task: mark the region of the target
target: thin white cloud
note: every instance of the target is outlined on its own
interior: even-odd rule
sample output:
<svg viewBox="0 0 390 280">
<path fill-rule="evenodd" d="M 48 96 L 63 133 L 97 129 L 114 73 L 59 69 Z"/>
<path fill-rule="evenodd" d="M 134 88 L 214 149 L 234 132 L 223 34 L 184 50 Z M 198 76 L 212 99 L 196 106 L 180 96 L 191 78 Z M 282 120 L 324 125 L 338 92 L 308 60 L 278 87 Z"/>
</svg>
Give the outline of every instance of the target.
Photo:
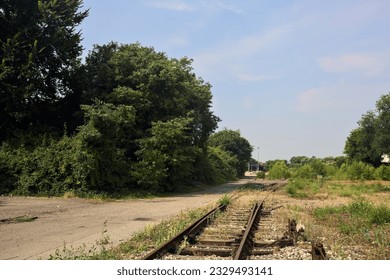
<svg viewBox="0 0 390 280">
<path fill-rule="evenodd" d="M 382 83 L 376 83 L 370 84 L 360 83 L 356 82 L 353 84 L 342 82 L 326 85 L 308 89 L 298 94 L 297 95 L 294 110 L 300 113 L 315 113 L 323 116 L 324 113 L 329 114 L 344 112 L 359 111 L 361 114 L 368 110 L 367 105 L 371 103 L 374 104 L 380 95 L 386 93 L 390 86 L 390 82 Z"/>
<path fill-rule="evenodd" d="M 290 30 L 290 26 L 278 26 L 261 33 L 253 34 L 241 37 L 234 40 L 219 42 L 214 47 L 204 50 L 197 54 L 191 56 L 194 58 L 194 67 L 196 71 L 201 73 L 209 78 L 220 79 L 222 72 L 224 77 L 230 79 L 232 76 L 237 79 L 242 80 L 264 80 L 271 79 L 272 75 L 266 74 L 250 74 L 252 75 L 247 74 L 248 63 L 250 64 L 254 57 L 257 58 L 262 55 L 262 52 L 280 43 L 285 37 Z"/>
<path fill-rule="evenodd" d="M 371 76 L 381 74 L 385 70 L 386 66 L 390 61 L 390 57 L 389 54 L 366 54 L 353 53 L 334 57 L 324 57 L 319 60 L 319 64 L 322 69 L 328 72 L 335 73 L 347 73 L 349 72 L 360 73 L 366 76 Z"/>
<path fill-rule="evenodd" d="M 169 10 L 178 11 L 191 11 L 195 9 L 195 7 L 194 6 L 183 1 L 176 0 L 170 1 L 172 0 L 164 1 L 159 0 L 161 1 L 154 0 L 156 1 L 151 1 L 147 3 L 148 6 L 153 8 Z"/>
</svg>

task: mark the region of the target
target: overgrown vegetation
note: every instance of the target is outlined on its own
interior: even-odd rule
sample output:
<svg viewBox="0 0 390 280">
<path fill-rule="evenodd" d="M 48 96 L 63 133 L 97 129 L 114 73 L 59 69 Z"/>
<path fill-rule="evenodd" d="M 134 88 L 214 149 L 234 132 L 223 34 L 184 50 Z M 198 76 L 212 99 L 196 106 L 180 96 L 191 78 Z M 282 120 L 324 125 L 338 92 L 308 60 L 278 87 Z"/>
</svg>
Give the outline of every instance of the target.
<svg viewBox="0 0 390 280">
<path fill-rule="evenodd" d="M 85 63 L 81 63 L 81 34 L 75 29 L 88 15 L 88 11 L 82 11 L 82 0 L 60 1 L 39 0 L 26 2 L 6 0 L 0 3 L 0 21 L 2 28 L 0 32 L 0 53 L 2 60 L 0 66 L 0 193 L 5 194 L 58 196 L 68 192 L 78 196 L 103 195 L 125 195 L 142 191 L 161 193 L 179 190 L 182 186 L 203 183 L 218 183 L 241 176 L 252 149 L 247 140 L 240 135 L 239 131 L 224 130 L 213 134 L 220 120 L 211 110 L 212 100 L 211 85 L 195 75 L 191 66 L 192 60 L 187 58 L 168 58 L 166 54 L 138 44 L 120 44 L 112 42 L 105 45 L 95 45 L 86 58 Z"/>
<path fill-rule="evenodd" d="M 232 197 L 229 195 L 224 195 L 223 197 L 219 199 L 218 203 L 221 205 L 226 205 L 226 206 L 230 205 L 232 201 Z"/>
<path fill-rule="evenodd" d="M 389 249 L 390 243 L 390 239 L 388 233 L 388 225 L 390 222 L 390 208 L 385 204 L 375 205 L 362 199 L 358 199 L 346 205 L 338 206 L 331 206 L 314 209 L 313 214 L 316 219 L 322 223 L 325 223 L 329 226 L 336 226 L 342 234 L 343 234 L 353 237 L 355 241 L 365 242 L 368 244 L 372 244 L 381 250 L 381 258 L 390 258 L 390 253 Z"/>
<path fill-rule="evenodd" d="M 376 168 L 370 164 L 362 162 L 353 161 L 349 161 L 345 158 L 341 157 L 337 158 L 327 158 L 321 159 L 313 157 L 313 158 L 304 157 L 302 156 L 300 161 L 297 161 L 296 157 L 292 158 L 289 163 L 283 160 L 272 161 L 267 164 L 268 171 L 265 177 L 272 179 L 300 179 L 311 180 L 319 178 L 329 180 L 354 180 L 358 181 L 371 180 L 390 180 L 390 165 L 383 164 Z"/>
</svg>

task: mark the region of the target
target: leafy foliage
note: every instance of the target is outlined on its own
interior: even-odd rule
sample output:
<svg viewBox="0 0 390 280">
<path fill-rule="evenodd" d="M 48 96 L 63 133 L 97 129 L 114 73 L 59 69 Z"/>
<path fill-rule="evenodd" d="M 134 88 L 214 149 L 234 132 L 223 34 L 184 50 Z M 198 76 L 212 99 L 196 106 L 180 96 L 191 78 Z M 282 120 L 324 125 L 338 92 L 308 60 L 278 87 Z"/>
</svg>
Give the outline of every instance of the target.
<svg viewBox="0 0 390 280">
<path fill-rule="evenodd" d="M 237 178 L 238 176 L 236 168 L 238 164 L 238 159 L 230 153 L 224 150 L 220 147 L 208 147 L 208 153 L 207 164 L 208 162 L 207 171 L 208 177 L 210 182 L 216 183 L 223 182 L 227 180 L 232 180 Z"/>
<path fill-rule="evenodd" d="M 123 133 L 134 121 L 134 112 L 131 107 L 123 105 L 118 107 L 100 102 L 94 105 L 84 107 L 87 123 L 79 128 L 79 132 L 72 137 L 64 136 L 58 141 L 53 139 L 46 143 L 44 142 L 31 150 L 22 147 L 16 148 L 6 145 L 1 148 L 0 158 L 6 173 L 10 178 L 7 185 L 1 187 L 4 190 L 12 191 L 17 194 L 24 194 L 59 195 L 69 190 L 73 190 L 79 193 L 92 192 L 118 192 L 124 187 L 128 179 L 128 166 L 125 160 L 124 153 L 116 147 L 116 141 Z"/>
<path fill-rule="evenodd" d="M 80 44 L 81 34 L 75 29 L 87 15 L 88 11 L 81 12 L 82 0 L 58 1 L 54 0 L 16 1 L 5 0 L 0 3 L 0 45 L 1 62 L 0 69 L 0 142 L 0 193 L 60 195 L 66 192 L 77 194 L 98 193 L 108 194 L 125 193 L 134 190 L 161 192 L 176 190 L 182 186 L 204 182 L 221 182 L 243 174 L 252 149 L 247 140 L 240 136 L 238 131 L 225 131 L 210 138 L 220 120 L 211 110 L 211 85 L 194 75 L 190 58 L 168 58 L 166 54 L 138 44 L 120 44 L 112 42 L 103 46 L 96 45 L 86 58 L 83 66 L 79 58 L 82 48 Z"/>
<path fill-rule="evenodd" d="M 279 161 L 275 163 L 269 171 L 268 174 L 268 178 L 273 179 L 286 179 L 290 178 L 291 174 L 285 162 L 286 161 Z"/>
<path fill-rule="evenodd" d="M 78 58 L 82 50 L 80 45 L 81 35 L 75 29 L 87 15 L 89 11 L 79 12 L 82 5 L 82 0 L 57 1 L 53 0 L 23 1 L 4 0 L 0 2 L 0 58 L 0 141 L 14 135 L 20 130 L 25 130 L 30 127 L 48 126 L 62 129 L 63 123 L 70 118 L 76 107 L 78 84 L 75 80 L 75 75 L 78 71 L 80 63 Z"/>
<path fill-rule="evenodd" d="M 165 122 L 158 122 L 154 123 L 151 129 L 152 136 L 144 139 L 139 140 L 140 144 L 140 148 L 137 154 L 140 159 L 134 166 L 133 176 L 137 180 L 138 184 L 156 190 L 160 191 L 173 190 L 169 188 L 190 182 L 186 181 L 193 176 L 191 175 L 193 164 L 198 153 L 197 149 L 191 145 L 191 138 L 188 134 L 188 126 L 192 120 L 188 118 L 178 118 Z"/>
<path fill-rule="evenodd" d="M 390 131 L 390 93 L 382 95 L 376 104 L 376 110 L 367 112 L 358 123 L 359 125 L 356 129 L 352 130 L 346 141 L 344 153 L 345 152 L 351 160 L 373 164 L 375 166 L 380 166 L 381 154 L 390 154 L 390 137 L 388 132 Z"/>
<path fill-rule="evenodd" d="M 242 176 L 247 169 L 247 164 L 251 159 L 251 155 L 253 148 L 247 140 L 243 137 L 241 135 L 239 131 L 224 129 L 210 136 L 209 142 L 210 146 L 215 147 L 219 147 L 223 150 L 227 152 L 232 156 L 236 157 L 237 159 L 236 163 L 235 168 L 237 172 L 237 175 Z"/>
</svg>

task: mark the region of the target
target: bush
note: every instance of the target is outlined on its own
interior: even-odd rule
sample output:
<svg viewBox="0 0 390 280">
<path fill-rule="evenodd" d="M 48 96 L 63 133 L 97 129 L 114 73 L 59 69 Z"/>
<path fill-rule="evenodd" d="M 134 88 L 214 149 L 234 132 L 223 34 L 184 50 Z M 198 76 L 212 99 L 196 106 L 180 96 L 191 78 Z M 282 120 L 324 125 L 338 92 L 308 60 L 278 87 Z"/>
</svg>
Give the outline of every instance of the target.
<svg viewBox="0 0 390 280">
<path fill-rule="evenodd" d="M 210 173 L 210 180 L 215 183 L 224 182 L 230 180 L 237 179 L 237 171 L 236 167 L 238 163 L 238 159 L 230 154 L 219 147 L 209 147 L 208 154 L 208 161 Z"/>
<path fill-rule="evenodd" d="M 269 172 L 267 177 L 271 179 L 286 179 L 290 178 L 291 174 L 285 162 L 286 161 L 279 161 L 275 163 L 269 171 Z"/>
<path fill-rule="evenodd" d="M 18 179 L 18 174 L 15 169 L 19 159 L 12 150 L 7 144 L 3 144 L 0 149 L 0 194 L 7 194 L 11 192 L 15 189 L 16 183 Z"/>
<path fill-rule="evenodd" d="M 349 163 L 346 163 L 342 164 L 336 175 L 337 179 L 358 180 L 370 180 L 375 179 L 375 168 L 372 166 L 368 164 L 361 162 L 353 162 Z"/>
<path fill-rule="evenodd" d="M 306 164 L 302 166 L 297 168 L 293 174 L 293 178 L 311 179 L 315 178 L 317 174 L 310 164 Z"/>
<path fill-rule="evenodd" d="M 265 176 L 265 172 L 261 171 L 260 171 L 256 173 L 256 178 L 259 179 L 264 179 L 266 175 Z"/>
<path fill-rule="evenodd" d="M 117 148 L 117 139 L 133 120 L 133 110 L 127 106 L 115 106 L 111 104 L 97 103 L 91 106 L 83 106 L 88 122 L 84 125 L 80 126 L 78 131 L 73 137 L 64 136 L 58 140 L 53 137 L 42 140 L 40 144 L 27 148 L 22 145 L 13 147 L 4 143 L 0 151 L 0 168 L 2 175 L 8 179 L 1 183 L 1 193 L 7 193 L 11 192 L 21 195 L 45 195 L 54 196 L 61 195 L 67 191 L 73 191 L 77 194 L 94 193 L 111 193 L 120 192 L 129 181 L 129 166 L 124 155 L 124 150 Z"/>
<path fill-rule="evenodd" d="M 376 169 L 375 172 L 375 179 L 380 180 L 390 180 L 390 166 L 381 165 L 381 166 Z"/>
</svg>

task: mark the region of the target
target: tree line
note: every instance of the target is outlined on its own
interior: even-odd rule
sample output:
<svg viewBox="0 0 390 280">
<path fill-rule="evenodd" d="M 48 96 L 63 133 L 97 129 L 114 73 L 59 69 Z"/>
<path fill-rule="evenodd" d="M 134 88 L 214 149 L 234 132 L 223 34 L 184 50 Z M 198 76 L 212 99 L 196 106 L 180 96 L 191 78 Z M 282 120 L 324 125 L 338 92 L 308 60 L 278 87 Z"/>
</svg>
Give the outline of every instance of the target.
<svg viewBox="0 0 390 280">
<path fill-rule="evenodd" d="M 266 161 L 265 170 L 257 174 L 258 178 L 281 179 L 290 179 L 295 180 L 299 179 L 308 180 L 315 180 L 319 179 L 332 180 L 383 180 L 390 181 L 390 165 L 384 164 L 376 167 L 369 163 L 361 161 L 353 160 L 346 156 L 320 158 L 301 156 L 295 156 L 290 159 L 290 161 L 284 160 L 278 160 Z"/>
<path fill-rule="evenodd" d="M 317 177 L 340 180 L 390 180 L 390 163 L 385 161 L 386 156 L 390 156 L 390 93 L 381 96 L 376 103 L 376 108 L 365 113 L 358 122 L 358 127 L 352 130 L 346 140 L 344 151 L 345 156 L 333 157 L 328 157 L 321 159 L 313 157 L 299 156 L 292 157 L 289 161 L 285 160 L 275 160 L 267 161 L 265 165 L 265 169 L 269 178 L 278 179 L 283 178 L 287 179 L 289 178 L 312 179 Z M 257 174 L 260 177 L 265 177 L 265 172 Z"/>
<path fill-rule="evenodd" d="M 129 44 L 110 43 L 103 45 L 95 45 L 82 63 L 81 32 L 76 29 L 88 15 L 88 10 L 82 11 L 82 0 L 57 1 L 53 0 L 21 1 L 5 0 L 0 2 L 0 55 L 1 59 L 0 72 L 0 193 L 59 195 L 71 190 L 79 195 L 94 193 L 116 194 L 142 190 L 157 192 L 175 191 L 184 185 L 220 182 L 242 176 L 253 148 L 240 132 L 226 129 L 216 132 L 220 119 L 211 110 L 212 100 L 211 85 L 194 74 L 189 58 L 168 58 L 166 54 L 137 43 Z"/>
</svg>

